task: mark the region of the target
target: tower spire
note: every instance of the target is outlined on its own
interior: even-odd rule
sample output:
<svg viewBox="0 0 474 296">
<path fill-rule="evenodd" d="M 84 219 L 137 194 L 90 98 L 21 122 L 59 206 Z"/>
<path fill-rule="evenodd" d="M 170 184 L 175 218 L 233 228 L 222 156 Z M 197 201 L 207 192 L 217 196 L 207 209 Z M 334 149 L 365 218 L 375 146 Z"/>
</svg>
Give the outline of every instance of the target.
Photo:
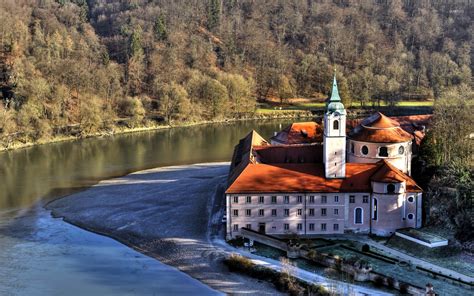
<svg viewBox="0 0 474 296">
<path fill-rule="evenodd" d="M 332 89 L 331 96 L 329 101 L 332 102 L 341 101 L 338 90 L 337 82 L 336 77 L 336 69 L 334 69 L 334 75 Z"/>
</svg>

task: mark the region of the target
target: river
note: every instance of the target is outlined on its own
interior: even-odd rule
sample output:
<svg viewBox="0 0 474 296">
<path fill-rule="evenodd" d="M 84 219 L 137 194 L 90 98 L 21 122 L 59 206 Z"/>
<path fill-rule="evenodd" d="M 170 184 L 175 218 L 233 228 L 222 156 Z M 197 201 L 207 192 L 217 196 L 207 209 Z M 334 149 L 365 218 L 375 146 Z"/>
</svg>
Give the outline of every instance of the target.
<svg viewBox="0 0 474 296">
<path fill-rule="evenodd" d="M 113 240 L 72 226 L 59 219 L 53 219 L 43 206 L 47 201 L 84 189 L 102 180 L 153 167 L 230 160 L 234 147 L 240 138 L 244 137 L 250 130 L 255 129 L 263 136 L 267 138 L 288 124 L 288 120 L 272 121 L 250 121 L 179 128 L 95 138 L 51 144 L 0 153 L 0 295 L 190 295 L 213 295 L 218 293 L 177 270 L 128 248 Z"/>
</svg>

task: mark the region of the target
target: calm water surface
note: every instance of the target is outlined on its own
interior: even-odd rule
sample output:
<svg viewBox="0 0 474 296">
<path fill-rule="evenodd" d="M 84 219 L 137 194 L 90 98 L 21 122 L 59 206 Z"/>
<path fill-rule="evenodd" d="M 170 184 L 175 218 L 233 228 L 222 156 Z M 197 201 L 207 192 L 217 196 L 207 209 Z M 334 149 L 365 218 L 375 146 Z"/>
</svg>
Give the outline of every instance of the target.
<svg viewBox="0 0 474 296">
<path fill-rule="evenodd" d="M 0 295 L 215 295 L 215 291 L 182 273 L 134 251 L 113 240 L 85 231 L 53 218 L 41 207 L 49 200 L 81 190 L 101 180 L 143 169 L 161 166 L 230 160 L 235 144 L 251 130 L 255 129 L 266 139 L 290 122 L 284 121 L 241 122 L 225 125 L 209 125 L 139 133 L 102 138 L 52 144 L 0 153 Z"/>
</svg>

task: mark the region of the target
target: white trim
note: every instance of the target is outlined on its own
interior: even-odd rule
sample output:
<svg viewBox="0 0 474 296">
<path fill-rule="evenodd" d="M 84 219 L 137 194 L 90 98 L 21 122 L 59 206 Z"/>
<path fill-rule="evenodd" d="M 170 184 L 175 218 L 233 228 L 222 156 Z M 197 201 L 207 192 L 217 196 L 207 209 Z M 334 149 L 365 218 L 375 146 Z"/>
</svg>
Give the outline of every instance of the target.
<svg viewBox="0 0 474 296">
<path fill-rule="evenodd" d="M 378 199 L 376 197 L 372 197 L 372 203 L 371 214 L 372 212 L 371 219 L 377 221 L 378 221 Z M 377 213 L 377 217 L 375 217 L 375 213 L 374 206 L 376 203 Z"/>
<path fill-rule="evenodd" d="M 367 156 L 370 152 L 369 147 L 367 145 L 364 145 L 360 146 L 360 155 L 365 156 Z M 367 149 L 367 154 L 364 154 L 362 151 L 363 147 L 366 147 Z"/>
<path fill-rule="evenodd" d="M 362 225 L 364 224 L 364 220 L 363 209 L 362 207 L 358 207 L 354 208 L 354 225 Z M 356 213 L 357 209 L 361 209 L 361 223 L 356 223 L 356 217 L 357 217 Z"/>
</svg>

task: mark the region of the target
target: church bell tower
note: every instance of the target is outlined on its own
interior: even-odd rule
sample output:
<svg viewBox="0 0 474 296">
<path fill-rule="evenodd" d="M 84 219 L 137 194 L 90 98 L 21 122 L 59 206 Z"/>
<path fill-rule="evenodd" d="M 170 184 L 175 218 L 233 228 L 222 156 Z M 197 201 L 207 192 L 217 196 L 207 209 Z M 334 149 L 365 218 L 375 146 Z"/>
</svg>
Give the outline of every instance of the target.
<svg viewBox="0 0 474 296">
<path fill-rule="evenodd" d="M 346 111 L 339 95 L 336 78 L 336 74 L 334 76 L 331 97 L 327 103 L 326 110 L 324 117 L 323 155 L 323 160 L 325 168 L 325 178 L 345 178 L 346 172 Z"/>
</svg>

